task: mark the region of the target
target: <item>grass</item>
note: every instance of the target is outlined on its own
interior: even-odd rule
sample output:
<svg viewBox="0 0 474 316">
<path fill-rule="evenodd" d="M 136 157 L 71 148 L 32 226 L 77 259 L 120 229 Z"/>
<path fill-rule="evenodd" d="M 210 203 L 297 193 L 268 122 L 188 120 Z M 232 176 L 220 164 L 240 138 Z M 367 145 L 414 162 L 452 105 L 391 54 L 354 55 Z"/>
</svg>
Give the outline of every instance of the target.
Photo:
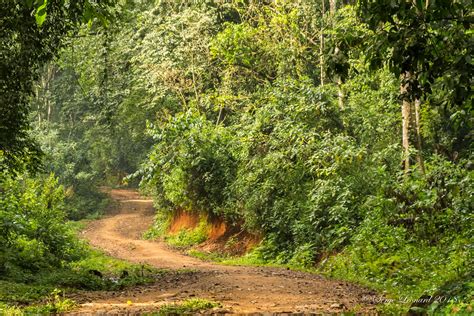
<svg viewBox="0 0 474 316">
<path fill-rule="evenodd" d="M 191 256 L 199 259 L 205 261 L 215 262 L 220 263 L 222 264 L 226 259 L 231 258 L 226 255 L 221 253 L 213 252 L 205 252 L 194 249 L 189 249 L 186 253 Z"/>
<path fill-rule="evenodd" d="M 150 315 L 179 315 L 195 313 L 206 311 L 218 307 L 223 307 L 220 303 L 199 298 L 192 298 L 194 299 L 189 299 L 179 303 L 166 304 L 160 307 L 159 313 L 147 314 Z"/>
<path fill-rule="evenodd" d="M 74 301 L 70 299 L 64 297 L 64 292 L 55 288 L 46 299 L 48 301 L 44 304 L 29 306 L 23 309 L 24 314 L 54 314 L 66 312 L 72 310 L 76 305 Z"/>
<path fill-rule="evenodd" d="M 85 255 L 81 260 L 66 264 L 62 267 L 52 268 L 47 271 L 38 271 L 34 274 L 11 275 L 0 280 L 0 315 L 22 315 L 22 313 L 33 314 L 48 314 L 62 312 L 70 309 L 75 306 L 72 300 L 67 299 L 68 294 L 81 290 L 117 290 L 125 288 L 154 282 L 158 276 L 169 271 L 156 269 L 146 265 L 133 264 L 119 259 L 112 258 L 97 250 L 86 249 Z M 95 275 L 100 273 L 101 276 Z"/>
<path fill-rule="evenodd" d="M 6 305 L 24 305 L 33 303 L 41 300 L 46 297 L 54 290 L 54 286 L 50 285 L 31 284 L 17 283 L 13 281 L 0 280 L 0 302 Z"/>
<path fill-rule="evenodd" d="M 0 303 L 0 315 L 19 316 L 24 314 L 22 310 L 22 309 L 19 308 L 15 306 L 10 306 L 3 303 Z"/>
<path fill-rule="evenodd" d="M 57 289 L 51 285 L 46 285 L 42 286 L 38 285 L 32 285 L 20 284 L 12 282 L 0 281 L 0 297 L 2 301 L 0 304 L 0 314 L 5 315 L 43 314 L 52 314 L 64 312 L 70 310 L 75 307 L 75 302 L 65 297 L 65 291 Z"/>
<path fill-rule="evenodd" d="M 66 223 L 67 227 L 73 231 L 74 232 L 78 233 L 86 228 L 88 221 L 89 220 L 82 220 L 78 221 L 69 221 Z"/>
<path fill-rule="evenodd" d="M 207 240 L 210 229 L 210 226 L 205 216 L 201 216 L 198 226 L 192 229 L 182 229 L 176 234 L 169 235 L 164 237 L 165 241 L 170 245 L 177 248 L 187 248 L 192 246 L 197 245 Z"/>
<path fill-rule="evenodd" d="M 97 270 L 101 272 L 105 275 L 112 276 L 116 276 L 121 274 L 126 270 L 129 274 L 142 275 L 153 273 L 158 273 L 163 271 L 154 268 L 148 265 L 143 265 L 135 264 L 108 256 L 100 251 L 91 249 L 86 257 L 78 261 L 71 263 L 70 265 L 73 269 L 78 270 Z"/>
<path fill-rule="evenodd" d="M 223 265 L 238 266 L 268 267 L 279 268 L 283 268 L 292 270 L 297 271 L 313 273 L 319 273 L 319 271 L 315 268 L 306 267 L 298 265 L 290 264 L 277 263 L 272 261 L 266 261 L 260 257 L 256 251 L 252 251 L 242 256 L 230 256 L 226 254 L 222 253 L 212 252 L 205 252 L 194 249 L 187 250 L 187 254 L 191 256 L 205 261 L 209 261 L 218 263 Z"/>
</svg>

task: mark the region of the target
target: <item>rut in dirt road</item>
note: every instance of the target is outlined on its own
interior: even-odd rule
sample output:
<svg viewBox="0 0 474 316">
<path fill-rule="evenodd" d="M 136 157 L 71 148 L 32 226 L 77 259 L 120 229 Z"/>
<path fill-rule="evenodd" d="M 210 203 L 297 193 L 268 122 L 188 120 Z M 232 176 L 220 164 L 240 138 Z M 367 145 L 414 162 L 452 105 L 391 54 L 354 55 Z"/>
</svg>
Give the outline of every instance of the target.
<svg viewBox="0 0 474 316">
<path fill-rule="evenodd" d="M 75 313 L 110 313 L 125 312 L 137 313 L 156 310 L 162 303 L 196 297 L 208 299 L 220 302 L 226 310 L 233 313 L 278 312 L 336 313 L 348 310 L 364 313 L 375 313 L 375 307 L 368 298 L 375 297 L 375 293 L 347 282 L 328 280 L 318 275 L 277 268 L 262 268 L 235 266 L 225 266 L 202 261 L 179 253 L 168 248 L 164 243 L 140 239 L 143 233 L 152 224 L 154 215 L 152 201 L 141 199 L 136 192 L 128 190 L 112 190 L 109 195 L 118 202 L 113 212 L 102 219 L 92 222 L 82 234 L 92 245 L 115 257 L 138 263 L 146 263 L 158 268 L 165 268 L 173 270 L 192 269 L 185 273 L 170 273 L 152 285 L 141 286 L 119 292 L 104 292 L 86 293 L 78 300 L 84 303 Z M 124 303 L 128 301 L 134 301 L 132 307 Z"/>
</svg>

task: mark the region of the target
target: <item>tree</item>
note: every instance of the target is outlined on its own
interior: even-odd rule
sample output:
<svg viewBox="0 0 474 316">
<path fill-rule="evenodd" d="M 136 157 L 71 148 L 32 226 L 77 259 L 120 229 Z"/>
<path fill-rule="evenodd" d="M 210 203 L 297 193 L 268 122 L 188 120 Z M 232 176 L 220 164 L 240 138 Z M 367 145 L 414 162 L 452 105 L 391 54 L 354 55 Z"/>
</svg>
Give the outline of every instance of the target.
<svg viewBox="0 0 474 316">
<path fill-rule="evenodd" d="M 449 0 L 437 1 L 422 0 L 416 1 L 394 0 L 359 0 L 359 16 L 376 34 L 368 45 L 367 54 L 372 66 L 377 67 L 387 64 L 395 75 L 400 76 L 400 93 L 402 101 L 402 142 L 404 153 L 404 169 L 407 173 L 410 167 L 411 143 L 415 143 L 418 166 L 423 172 L 422 150 L 420 128 L 420 109 L 423 100 L 430 96 L 435 81 L 444 78 L 440 83 L 439 88 L 449 91 L 446 96 L 445 102 L 460 107 L 464 101 L 472 98 L 472 82 L 474 75 L 471 57 L 474 50 L 474 42 L 472 38 L 472 34 L 469 30 L 474 19 L 472 1 L 467 0 L 453 1 Z"/>
<path fill-rule="evenodd" d="M 33 169 L 39 165 L 40 150 L 28 134 L 29 124 L 28 114 L 30 110 L 28 104 L 29 97 L 33 94 L 33 82 L 38 79 L 41 67 L 54 57 L 63 45 L 65 36 L 70 32 L 81 22 L 90 22 L 95 18 L 105 21 L 108 15 L 106 9 L 112 1 L 108 0 L 99 2 L 87 0 L 72 1 L 67 3 L 62 0 L 3 0 L 0 15 L 0 105 L 1 110 L 0 123 L 0 151 L 4 152 L 5 159 L 1 170 L 8 166 L 14 170 L 19 170 L 23 160 Z M 35 12 L 35 18 L 31 18 L 32 12 Z"/>
</svg>

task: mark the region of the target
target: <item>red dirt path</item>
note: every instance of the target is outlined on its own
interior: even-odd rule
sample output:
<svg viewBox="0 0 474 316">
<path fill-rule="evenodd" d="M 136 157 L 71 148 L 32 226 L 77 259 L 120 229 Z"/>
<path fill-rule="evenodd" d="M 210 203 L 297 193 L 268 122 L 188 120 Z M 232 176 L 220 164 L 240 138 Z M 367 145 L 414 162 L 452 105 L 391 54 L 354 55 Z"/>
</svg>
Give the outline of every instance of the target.
<svg viewBox="0 0 474 316">
<path fill-rule="evenodd" d="M 376 293 L 344 281 L 330 280 L 318 275 L 277 268 L 260 267 L 226 266 L 203 261 L 182 254 L 169 248 L 162 242 L 142 240 L 141 235 L 152 224 L 154 212 L 151 201 L 143 199 L 133 190 L 111 190 L 110 195 L 117 203 L 115 208 L 104 218 L 91 222 L 82 233 L 83 238 L 89 241 L 91 245 L 115 257 L 138 263 L 146 263 L 158 268 L 164 268 L 172 270 L 152 284 L 114 292 L 84 292 L 74 298 L 83 304 L 70 314 L 136 314 L 157 311 L 160 305 L 195 297 L 221 302 L 224 308 L 219 311 L 226 311 L 230 313 L 280 313 L 284 312 L 325 313 L 339 313 L 350 310 L 364 314 L 375 313 L 375 308 L 366 297 L 375 297 Z M 178 272 L 183 269 L 191 269 L 186 272 Z"/>
</svg>

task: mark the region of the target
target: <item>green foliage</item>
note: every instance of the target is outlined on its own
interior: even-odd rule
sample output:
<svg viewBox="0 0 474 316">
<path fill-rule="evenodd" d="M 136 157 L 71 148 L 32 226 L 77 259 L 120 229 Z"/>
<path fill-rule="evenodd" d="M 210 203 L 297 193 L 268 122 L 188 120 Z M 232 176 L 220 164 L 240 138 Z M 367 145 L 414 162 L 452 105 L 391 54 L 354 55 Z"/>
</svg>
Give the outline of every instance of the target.
<svg viewBox="0 0 474 316">
<path fill-rule="evenodd" d="M 204 311 L 209 310 L 216 307 L 220 307 L 222 304 L 218 303 L 204 299 L 198 298 L 193 298 L 184 301 L 180 303 L 167 304 L 161 306 L 159 312 L 155 315 L 180 315 L 185 314 L 196 313 Z"/>
<path fill-rule="evenodd" d="M 2 114 L 0 118 L 0 149 L 4 155 L 4 165 L 0 165 L 0 170 L 4 169 L 7 164 L 12 171 L 21 171 L 27 161 L 26 167 L 34 170 L 39 167 L 40 151 L 28 131 L 30 125 L 28 116 L 30 109 L 28 103 L 29 98 L 33 93 L 33 83 L 40 76 L 41 67 L 53 58 L 64 43 L 64 39 L 67 34 L 75 29 L 78 23 L 85 20 L 90 21 L 96 17 L 105 19 L 106 8 L 110 5 L 112 1 L 103 1 L 99 3 L 82 0 L 66 5 L 63 0 L 41 0 L 33 1 L 15 0 L 3 3 L 0 18 L 1 27 L 0 32 L 0 48 L 2 76 L 0 78 L 0 103 Z"/>
<path fill-rule="evenodd" d="M 167 229 L 168 229 L 172 219 L 172 214 L 171 212 L 161 211 L 157 211 L 154 219 L 153 224 L 143 235 L 144 239 L 157 239 L 157 238 L 165 236 Z"/>
<path fill-rule="evenodd" d="M 54 288 L 51 287 L 51 285 L 27 285 L 22 283 L 18 283 L 9 281 L 0 281 L 0 297 L 2 303 L 10 304 L 14 303 L 23 304 L 27 304 L 37 302 L 43 298 L 49 295 Z"/>
<path fill-rule="evenodd" d="M 427 165 L 426 177 L 414 173 L 410 178 L 400 182 L 394 182 L 384 189 L 385 193 L 367 202 L 371 217 L 362 222 L 351 241 L 351 245 L 340 254 L 330 259 L 323 266 L 331 275 L 364 282 L 385 289 L 401 298 L 406 297 L 413 301 L 423 295 L 445 296 L 457 302 L 468 302 L 469 286 L 463 288 L 463 280 L 468 280 L 474 258 L 469 246 L 473 244 L 472 213 L 466 210 L 472 209 L 470 196 L 472 195 L 472 173 L 438 157 L 434 157 Z M 450 291 L 449 286 L 458 287 L 458 291 Z M 445 306 L 448 302 L 444 301 L 438 305 Z"/>
<path fill-rule="evenodd" d="M 38 271 L 34 274 L 29 274 L 25 271 L 20 275 L 1 275 L 6 280 L 0 280 L 0 309 L 7 312 L 30 313 L 50 313 L 64 311 L 74 306 L 72 301 L 67 298 L 68 294 L 80 290 L 118 290 L 133 286 L 155 282 L 156 277 L 167 272 L 163 270 L 158 270 L 146 265 L 139 265 L 112 258 L 96 250 L 85 249 L 81 259 L 66 264 L 62 267 L 51 267 L 47 269 Z M 90 271 L 99 271 L 103 276 L 101 278 Z M 127 271 L 127 276 L 123 276 L 123 271 Z M 14 306 L 22 306 L 17 310 Z"/>
<path fill-rule="evenodd" d="M 46 299 L 47 303 L 42 305 L 36 306 L 30 306 L 24 309 L 24 314 L 53 314 L 66 312 L 74 308 L 76 304 L 71 300 L 60 296 L 65 293 L 62 293 L 59 289 L 54 289 L 51 293 Z"/>
<path fill-rule="evenodd" d="M 5 80 L 7 106 L 0 129 L 1 162 L 2 166 L 15 165 L 18 171 L 38 159 L 39 145 L 45 154 L 44 169 L 57 174 L 67 193 L 67 208 L 61 207 L 64 193 L 52 189 L 58 180 L 33 180 L 3 172 L 0 206 L 3 222 L 0 249 L 8 274 L 19 276 L 27 267 L 36 271 L 68 262 L 68 229 L 55 225 L 55 218 L 80 218 L 99 211 L 101 196 L 96 193 L 99 185 L 122 185 L 124 175 L 132 185 L 142 179 L 142 188 L 153 195 L 158 212 L 155 226 L 146 237 L 163 236 L 175 209 L 219 216 L 265 238 L 250 254 L 233 262 L 298 266 L 311 269 L 316 265 L 332 276 L 354 280 L 389 292 L 394 297 L 452 293 L 452 300 L 425 307 L 432 313 L 470 311 L 468 299 L 472 292 L 470 269 L 472 265 L 472 146 L 472 4 L 468 1 L 358 1 L 357 6 L 338 4 L 337 9 L 325 13 L 319 1 L 260 1 L 126 2 L 126 7 L 117 9 L 118 22 L 106 28 L 95 23 L 77 30 L 57 60 L 43 67 L 35 97 L 30 99 L 33 78 L 58 50 L 64 32 L 50 23 L 60 2 L 50 2 L 41 11 L 45 1 L 34 1 L 24 28 L 17 21 L 27 13 L 10 4 L 6 16 L 2 15 L 5 63 L 11 70 Z M 400 173 L 402 157 L 400 142 L 400 74 L 408 76 L 405 100 L 421 99 L 419 123 L 422 149 L 418 152 L 426 162 L 426 175 L 415 169 L 404 175 Z M 68 267 L 78 272 L 71 278 L 63 277 L 66 286 L 101 289 L 111 286 L 110 282 L 88 276 L 84 269 L 91 266 L 101 271 L 115 268 L 103 265 L 102 259 L 89 257 Z M 207 225 L 203 220 L 195 230 L 183 230 L 167 240 L 178 246 L 188 246 L 205 240 Z M 15 43 L 31 31 L 52 49 L 25 56 Z M 30 102 L 38 145 L 33 146 L 26 131 L 26 102 Z M 407 311 L 409 303 L 386 305 L 385 313 Z M 90 16 L 98 8 L 84 0 L 83 15 Z M 50 224 L 55 237 L 39 228 Z M 38 18 L 39 29 L 31 15 L 32 9 Z M 20 70 L 27 70 L 25 76 L 15 79 Z"/>
<path fill-rule="evenodd" d="M 1 243 L 0 249 L 1 263 L 0 269 L 4 275 L 16 274 L 23 270 L 34 272 L 45 268 L 61 266 L 63 261 L 70 261 L 77 258 L 80 254 L 80 248 L 73 234 L 64 224 L 65 217 L 64 206 L 64 191 L 62 187 L 57 185 L 57 179 L 52 176 L 44 179 L 32 179 L 25 175 L 21 176 L 12 176 L 2 171 L 0 178 L 1 196 L 0 194 L 1 233 L 0 237 Z"/>
<path fill-rule="evenodd" d="M 182 111 L 174 107 L 172 116 L 157 120 L 149 129 L 155 144 L 141 171 L 144 186 L 152 192 L 162 209 L 172 210 L 178 208 L 208 212 L 264 234 L 264 241 L 243 261 L 311 267 L 320 262 L 324 270 L 336 276 L 352 279 L 399 294 L 418 296 L 433 293 L 466 271 L 471 259 L 468 253 L 472 241 L 471 214 L 472 176 L 468 162 L 470 143 L 469 90 L 471 63 L 461 56 L 469 53 L 471 45 L 461 20 L 437 22 L 447 16 L 442 7 L 451 7 L 446 3 L 430 3 L 426 10 L 416 9 L 417 4 L 387 3 L 388 9 L 374 1 L 360 2 L 359 11 L 348 5 L 330 16 L 324 15 L 326 43 L 323 70 L 331 77 L 343 76 L 343 83 L 321 85 L 317 65 L 319 45 L 313 41 L 319 34 L 319 25 L 312 23 L 305 14 L 314 17 L 320 14 L 309 9 L 309 0 L 296 4 L 274 4 L 243 7 L 233 6 L 241 18 L 222 24 L 217 33 L 210 36 L 210 53 L 195 51 L 190 56 L 207 64 L 208 59 L 215 61 L 219 72 L 208 71 L 215 78 L 214 85 L 201 85 L 197 90 L 182 94 Z M 401 119 L 399 115 L 399 74 L 410 70 L 416 75 L 409 92 L 413 97 L 424 95 L 421 124 L 427 175 L 414 171 L 404 178 L 400 173 L 401 152 L 399 142 Z M 453 17 L 466 12 L 469 4 L 452 6 Z M 461 86 L 448 92 L 445 80 L 450 77 Z M 342 107 L 335 97 L 341 90 L 346 91 Z M 457 33 L 447 42 L 438 41 L 451 31 Z M 452 62 L 454 58 L 464 65 L 460 69 Z M 163 28 L 173 30 L 166 23 Z M 195 9 L 186 8 L 186 14 Z"/>
<path fill-rule="evenodd" d="M 375 36 L 368 40 L 367 52 L 369 60 L 373 66 L 380 65 L 387 61 L 390 68 L 397 76 L 409 71 L 413 77 L 408 93 L 411 99 L 424 94 L 428 95 L 432 94 L 432 85 L 437 78 L 445 77 L 436 88 L 449 91 L 448 97 L 444 102 L 458 104 L 472 97 L 472 82 L 474 67 L 471 58 L 474 48 L 472 37 L 468 30 L 472 20 L 473 1 L 415 1 L 411 2 L 386 0 L 381 1 L 367 0 L 360 0 L 359 15 L 368 26 L 375 31 Z"/>
<path fill-rule="evenodd" d="M 13 306 L 9 306 L 2 303 L 0 303 L 0 312 L 3 314 L 14 316 L 22 316 L 23 314 L 23 313 L 20 308 Z"/>
<path fill-rule="evenodd" d="M 189 249 L 186 253 L 191 256 L 200 259 L 200 260 L 217 262 L 221 263 L 225 260 L 229 258 L 224 254 L 219 253 L 215 252 L 205 252 L 194 249 Z"/>
<path fill-rule="evenodd" d="M 190 111 L 176 116 L 172 118 L 160 128 L 156 128 L 150 131 L 155 139 L 160 141 L 154 147 L 149 160 L 142 170 L 148 186 L 157 197 L 161 207 L 165 208 L 172 205 L 185 209 L 203 210 L 210 212 L 218 213 L 226 194 L 224 190 L 228 187 L 234 176 L 235 168 L 231 167 L 236 163 L 230 154 L 230 136 L 228 131 L 221 126 L 213 124 L 197 113 Z"/>
<path fill-rule="evenodd" d="M 68 219 L 77 220 L 85 218 L 93 214 L 101 214 L 109 202 L 104 193 L 100 192 L 98 187 L 101 182 L 101 175 L 98 171 L 93 169 L 84 158 L 87 154 L 87 149 L 79 141 L 67 140 L 61 137 L 56 129 L 43 129 L 37 127 L 38 136 L 37 139 L 44 154 L 43 170 L 58 175 L 59 182 L 66 188 L 65 201 L 65 208 Z"/>
</svg>

